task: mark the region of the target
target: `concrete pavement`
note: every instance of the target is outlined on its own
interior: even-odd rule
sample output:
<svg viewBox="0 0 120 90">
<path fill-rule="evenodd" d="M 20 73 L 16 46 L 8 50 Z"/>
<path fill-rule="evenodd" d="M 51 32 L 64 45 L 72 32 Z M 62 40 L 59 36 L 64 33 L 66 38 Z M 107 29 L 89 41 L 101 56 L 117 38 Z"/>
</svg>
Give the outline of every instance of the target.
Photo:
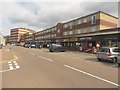
<svg viewBox="0 0 120 90">
<path fill-rule="evenodd" d="M 18 69 L 7 72 L 5 72 L 3 73 L 3 77 L 2 84 L 3 88 L 117 88 L 119 84 L 118 83 L 118 69 L 119 69 L 116 64 L 114 64 L 107 62 L 98 62 L 95 55 L 93 54 L 76 53 L 70 52 L 55 52 L 51 53 L 46 49 L 31 49 L 15 46 L 11 46 L 11 51 L 18 57 L 17 64 L 21 67 Z"/>
</svg>

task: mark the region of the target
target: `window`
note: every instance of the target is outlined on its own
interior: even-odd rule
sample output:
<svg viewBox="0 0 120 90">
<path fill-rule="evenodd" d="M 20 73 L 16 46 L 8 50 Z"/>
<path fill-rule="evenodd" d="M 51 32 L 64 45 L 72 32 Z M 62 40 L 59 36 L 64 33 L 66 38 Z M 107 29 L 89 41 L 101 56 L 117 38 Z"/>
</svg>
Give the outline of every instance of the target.
<svg viewBox="0 0 120 90">
<path fill-rule="evenodd" d="M 92 32 L 96 31 L 96 26 L 93 26 L 90 28 L 90 32 Z"/>
<path fill-rule="evenodd" d="M 113 49 L 113 53 L 114 52 L 120 53 L 120 48 L 115 48 L 117 49 Z"/>
<path fill-rule="evenodd" d="M 81 29 L 76 30 L 79 31 L 76 33 L 80 34 L 81 33 Z"/>
<path fill-rule="evenodd" d="M 72 33 L 72 31 L 69 31 L 69 35 L 73 34 Z"/>
<path fill-rule="evenodd" d="M 81 24 L 81 19 L 79 19 L 78 22 L 78 24 Z"/>
<path fill-rule="evenodd" d="M 83 23 L 86 23 L 87 22 L 87 18 L 83 18 Z"/>
<path fill-rule="evenodd" d="M 96 24 L 96 15 L 92 15 L 94 16 L 91 16 L 91 25 Z"/>
<path fill-rule="evenodd" d="M 60 29 L 59 28 L 57 32 L 60 33 Z"/>
<path fill-rule="evenodd" d="M 62 33 L 65 35 L 67 35 L 67 32 Z"/>
<path fill-rule="evenodd" d="M 64 24 L 64 28 L 67 28 L 68 27 L 67 24 Z"/>
<path fill-rule="evenodd" d="M 74 22 L 71 22 L 69 23 L 70 29 L 72 29 L 73 23 Z"/>
<path fill-rule="evenodd" d="M 82 30 L 83 33 L 86 33 L 87 31 L 86 27 L 85 29 L 84 27 Z"/>
</svg>

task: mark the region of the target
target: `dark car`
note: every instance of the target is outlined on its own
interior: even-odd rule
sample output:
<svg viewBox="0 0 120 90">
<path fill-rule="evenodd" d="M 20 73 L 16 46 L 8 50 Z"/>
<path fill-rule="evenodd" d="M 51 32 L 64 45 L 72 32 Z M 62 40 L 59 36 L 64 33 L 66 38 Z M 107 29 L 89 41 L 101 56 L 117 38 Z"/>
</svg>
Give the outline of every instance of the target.
<svg viewBox="0 0 120 90">
<path fill-rule="evenodd" d="M 28 48 L 30 47 L 30 44 L 24 44 L 23 47 Z"/>
<path fill-rule="evenodd" d="M 38 44 L 36 44 L 36 48 L 37 48 L 41 49 L 42 47 L 42 45 Z"/>
<path fill-rule="evenodd" d="M 3 45 L 1 44 L 0 44 L 0 48 L 1 50 Z"/>
<path fill-rule="evenodd" d="M 61 45 L 57 44 L 52 44 L 50 45 L 49 46 L 49 51 L 52 52 L 65 52 L 66 50 L 66 48 Z"/>
</svg>

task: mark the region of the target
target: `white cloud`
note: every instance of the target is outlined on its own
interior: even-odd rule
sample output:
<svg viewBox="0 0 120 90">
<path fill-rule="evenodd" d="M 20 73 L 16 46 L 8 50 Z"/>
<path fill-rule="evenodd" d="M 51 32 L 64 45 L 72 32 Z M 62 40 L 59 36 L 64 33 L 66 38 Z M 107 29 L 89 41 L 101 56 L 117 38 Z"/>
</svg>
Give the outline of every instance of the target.
<svg viewBox="0 0 120 90">
<path fill-rule="evenodd" d="M 102 3 L 98 2 L 94 3 L 72 2 L 34 2 L 31 0 L 31 2 L 16 2 L 13 0 L 13 2 L 8 2 L 0 3 L 0 12 L 2 16 L 2 25 L 3 31 L 5 34 L 9 34 L 8 33 L 11 28 L 18 27 L 23 27 L 30 28 L 35 30 L 39 30 L 44 29 L 48 27 L 54 26 L 58 22 L 68 21 L 75 18 L 95 12 L 101 10 L 106 12 L 117 16 L 117 11 L 118 13 L 117 7 L 117 3 Z M 112 8 L 109 8 L 110 7 Z"/>
</svg>

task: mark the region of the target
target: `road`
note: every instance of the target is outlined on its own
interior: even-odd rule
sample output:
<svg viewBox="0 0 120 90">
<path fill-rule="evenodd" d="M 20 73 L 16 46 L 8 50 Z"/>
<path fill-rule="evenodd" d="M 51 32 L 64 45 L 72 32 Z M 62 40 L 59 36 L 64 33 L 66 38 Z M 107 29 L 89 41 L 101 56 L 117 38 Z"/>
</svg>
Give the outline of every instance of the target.
<svg viewBox="0 0 120 90">
<path fill-rule="evenodd" d="M 12 53 L 14 57 L 13 60 L 9 60 L 5 61 L 3 60 L 4 63 L 0 63 L 2 64 L 2 69 L 0 72 L 1 74 L 2 72 L 2 87 L 5 88 L 118 88 L 119 85 L 118 80 L 118 72 L 119 68 L 118 68 L 117 64 L 113 64 L 109 62 L 101 62 L 97 61 L 96 57 L 94 54 L 90 54 L 78 52 L 69 52 L 71 51 L 65 52 L 49 52 L 48 49 L 30 49 L 18 46 L 8 46 L 3 49 L 4 50 L 6 50 L 6 52 Z M 6 57 L 4 54 L 3 57 Z"/>
</svg>

